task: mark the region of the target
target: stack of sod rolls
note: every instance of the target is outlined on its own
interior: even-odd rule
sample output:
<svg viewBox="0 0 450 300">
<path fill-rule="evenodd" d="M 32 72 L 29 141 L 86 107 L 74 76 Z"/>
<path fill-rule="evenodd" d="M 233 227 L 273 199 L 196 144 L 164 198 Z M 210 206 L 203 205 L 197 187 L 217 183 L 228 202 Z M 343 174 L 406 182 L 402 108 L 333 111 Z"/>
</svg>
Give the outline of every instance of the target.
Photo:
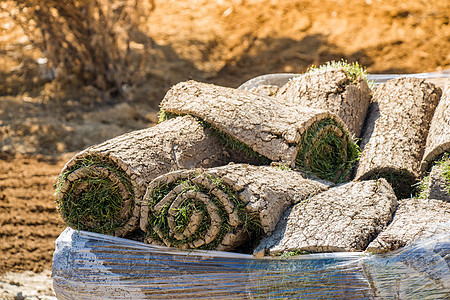
<svg viewBox="0 0 450 300">
<path fill-rule="evenodd" d="M 56 202 L 63 220 L 72 228 L 119 236 L 126 236 L 138 227 L 144 194 L 149 183 L 155 178 L 174 170 L 221 166 L 231 162 L 258 164 L 276 162 L 303 170 L 334 182 L 347 180 L 358 154 L 357 149 L 341 119 L 327 111 L 280 104 L 271 98 L 258 96 L 254 93 L 194 82 L 186 82 L 175 86 L 167 94 L 162 103 L 162 119 L 168 119 L 154 127 L 125 134 L 89 148 L 77 154 L 65 165 L 58 180 Z"/>
<path fill-rule="evenodd" d="M 348 131 L 346 126 L 340 118 L 329 111 L 287 104 L 274 98 L 260 95 L 248 91 L 240 90 L 192 81 L 180 83 L 171 88 L 161 103 L 162 110 L 173 115 L 184 115 L 189 114 L 197 117 L 234 139 L 238 143 L 243 144 L 272 161 L 283 163 L 291 167 L 315 174 L 320 178 L 335 182 L 340 182 L 348 180 L 354 163 L 358 157 L 359 152 Z"/>
<path fill-rule="evenodd" d="M 153 127 L 128 133 L 91 147 L 77 154 L 66 164 L 59 177 L 56 200 L 59 212 L 66 223 L 73 228 L 141 240 L 149 243 L 177 248 L 252 252 L 255 248 L 273 254 L 289 251 L 363 251 L 377 235 L 382 236 L 397 207 L 397 197 L 409 196 L 411 185 L 448 151 L 448 95 L 443 97 L 436 110 L 442 90 L 423 80 L 410 78 L 393 79 L 375 89 L 368 111 L 371 95 L 364 71 L 358 65 L 332 62 L 291 80 L 281 87 L 263 86 L 247 91 L 192 81 L 182 82 L 172 87 L 161 102 L 161 123 Z M 448 188 L 443 163 L 436 163 L 441 168 L 430 176 L 426 198 L 436 197 L 437 178 L 441 178 L 441 191 Z M 355 142 L 354 137 L 361 137 L 362 157 Z M 360 159 L 356 171 L 353 165 Z M 348 182 L 354 172 L 354 182 Z"/>
<path fill-rule="evenodd" d="M 207 169 L 183 170 L 168 173 L 153 180 L 149 185 L 141 210 L 141 217 L 140 228 L 145 234 L 145 240 L 150 243 L 187 249 L 210 249 L 231 251 L 245 242 L 252 241 L 246 245 L 248 251 L 262 237 L 271 233 L 275 227 L 282 213 L 289 207 L 318 193 L 327 189 L 329 185 L 313 180 L 306 179 L 297 172 L 277 167 L 265 166 L 255 166 L 243 164 L 232 164 L 225 166 Z"/>
<path fill-rule="evenodd" d="M 399 200 L 399 206 L 396 212 L 393 220 L 385 231 L 378 235 L 376 239 L 370 243 L 367 250 L 375 253 L 391 251 L 410 244 L 419 239 L 427 238 L 432 235 L 448 232 L 449 228 L 450 214 L 450 90 L 449 85 L 447 85 L 433 115 L 426 142 L 425 152 L 422 159 L 421 168 L 422 176 L 426 176 L 421 181 L 419 185 L 419 195 L 415 198 L 410 198 Z"/>
<path fill-rule="evenodd" d="M 450 184 L 450 160 L 445 152 L 449 150 L 449 139 L 448 131 L 450 127 L 447 114 L 448 100 L 446 93 L 440 98 L 441 90 L 430 83 L 420 79 L 402 78 L 389 81 L 379 87 L 375 92 L 373 98 L 373 105 L 371 109 L 361 145 L 363 152 L 360 160 L 356 178 L 361 179 L 384 177 L 388 179 L 396 190 L 397 196 L 401 197 L 392 220 L 388 226 L 367 246 L 366 250 L 375 253 L 391 251 L 410 244 L 419 239 L 423 239 L 433 235 L 448 232 L 450 217 L 450 198 L 448 193 Z M 415 198 L 411 198 L 411 185 L 417 181 L 421 175 L 427 174 L 432 165 L 432 170 L 418 185 L 420 194 Z"/>
<path fill-rule="evenodd" d="M 184 116 L 161 123 L 154 127 L 125 134 L 91 147 L 75 155 L 65 166 L 60 174 L 57 186 L 57 196 L 56 201 L 59 212 L 65 222 L 72 228 L 119 236 L 124 236 L 138 227 L 140 204 L 145 193 L 149 182 L 160 175 L 174 170 L 199 167 L 211 167 L 223 165 L 231 161 L 241 159 L 232 156 L 224 149 L 223 145 L 211 129 L 205 128 L 194 118 L 190 116 Z"/>
</svg>

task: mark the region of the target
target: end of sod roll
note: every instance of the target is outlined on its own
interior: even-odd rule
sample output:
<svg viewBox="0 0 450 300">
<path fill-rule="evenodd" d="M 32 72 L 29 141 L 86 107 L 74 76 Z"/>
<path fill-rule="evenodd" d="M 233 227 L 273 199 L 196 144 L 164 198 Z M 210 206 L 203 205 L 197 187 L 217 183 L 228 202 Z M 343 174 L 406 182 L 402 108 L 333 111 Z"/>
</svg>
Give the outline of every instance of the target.
<svg viewBox="0 0 450 300">
<path fill-rule="evenodd" d="M 242 245 L 245 241 L 258 239 L 263 233 L 261 222 L 257 213 L 247 209 L 246 204 L 238 197 L 236 192 L 222 181 L 220 177 L 215 176 L 205 173 L 200 170 L 183 170 L 169 173 L 161 176 L 152 181 L 147 190 L 141 210 L 140 229 L 146 233 L 146 242 L 156 244 L 184 249 L 196 249 L 230 251 Z"/>
<path fill-rule="evenodd" d="M 135 204 L 135 190 L 132 183 L 125 171 L 114 162 L 103 157 L 93 155 L 79 158 L 59 176 L 56 191 L 56 200 L 57 208 L 63 220 L 72 228 L 105 234 L 114 235 L 117 230 L 123 227 L 130 222 Z"/>
<path fill-rule="evenodd" d="M 332 118 L 326 118 L 313 123 L 303 134 L 298 145 L 299 149 L 297 155 L 295 164 L 297 168 L 314 174 L 320 178 L 328 180 L 332 182 L 343 182 L 348 180 L 354 165 L 360 154 L 360 150 L 358 146 L 349 136 L 341 124 Z"/>
</svg>

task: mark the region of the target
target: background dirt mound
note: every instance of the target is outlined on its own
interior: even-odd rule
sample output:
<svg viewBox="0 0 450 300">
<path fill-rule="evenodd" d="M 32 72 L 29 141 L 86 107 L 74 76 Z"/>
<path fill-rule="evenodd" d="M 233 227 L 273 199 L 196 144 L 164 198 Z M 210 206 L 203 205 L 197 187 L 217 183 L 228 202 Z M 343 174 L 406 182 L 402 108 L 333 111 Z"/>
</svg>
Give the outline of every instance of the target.
<svg viewBox="0 0 450 300">
<path fill-rule="evenodd" d="M 155 10 L 143 20 L 141 31 L 135 33 L 130 47 L 132 55 L 129 65 L 139 71 L 139 80 L 124 86 L 126 97 L 106 96 L 91 86 L 60 78 L 52 79 L 52 70 L 47 68 L 43 53 L 36 49 L 20 28 L 4 13 L 0 12 L 0 153 L 0 209 L 0 245 L 1 249 L 0 274 L 13 270 L 39 271 L 50 268 L 55 239 L 64 227 L 55 209 L 53 184 L 63 165 L 71 157 L 71 153 L 125 132 L 154 125 L 157 120 L 158 105 L 167 90 L 175 83 L 190 79 L 234 87 L 257 75 L 278 72 L 303 72 L 311 65 L 319 65 L 327 61 L 345 59 L 360 62 L 371 73 L 403 73 L 426 72 L 450 68 L 449 1 L 434 0 L 425 2 L 416 0 L 406 2 L 397 0 L 336 1 L 197 0 L 193 1 L 155 1 Z M 144 64 L 135 66 L 143 60 L 132 60 L 143 55 L 147 58 Z"/>
</svg>

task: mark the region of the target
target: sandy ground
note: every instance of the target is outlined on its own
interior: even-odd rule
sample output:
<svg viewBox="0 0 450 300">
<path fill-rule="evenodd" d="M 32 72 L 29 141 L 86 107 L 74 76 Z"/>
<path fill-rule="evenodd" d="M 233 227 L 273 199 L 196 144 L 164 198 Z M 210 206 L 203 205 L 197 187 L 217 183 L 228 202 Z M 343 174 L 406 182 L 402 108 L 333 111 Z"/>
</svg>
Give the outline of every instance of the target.
<svg viewBox="0 0 450 300">
<path fill-rule="evenodd" d="M 10 272 L 3 274 L 0 278 L 0 295 L 1 299 L 12 299 L 16 300 L 23 299 L 32 300 L 36 299 L 45 300 L 52 300 L 56 299 L 52 286 L 51 275 L 51 270 L 46 270 L 39 273 L 35 273 L 31 271 L 25 271 L 20 273 Z"/>
<path fill-rule="evenodd" d="M 158 104 L 170 86 L 180 81 L 192 79 L 234 87 L 257 75 L 279 72 L 304 72 L 310 65 L 319 65 L 331 60 L 359 61 L 371 73 L 410 73 L 436 71 L 450 68 L 450 2 L 438 0 L 428 1 L 371 0 L 361 1 L 326 0 L 318 1 L 212 0 L 172 1 L 155 1 L 156 8 L 148 18 L 144 33 L 154 41 L 148 54 L 151 58 L 143 69 L 146 78 L 143 84 L 133 87 L 131 100 L 127 102 L 114 101 L 110 103 L 99 101 L 88 87 L 63 86 L 57 82 L 40 82 L 41 73 L 35 60 L 44 55 L 32 47 L 20 29 L 4 14 L 0 14 L 0 279 L 0 299 L 52 299 L 50 272 L 54 242 L 64 227 L 54 205 L 54 181 L 65 163 L 75 152 L 125 132 L 154 125 L 157 119 Z M 138 52 L 145 48 L 137 41 L 133 45 Z"/>
</svg>

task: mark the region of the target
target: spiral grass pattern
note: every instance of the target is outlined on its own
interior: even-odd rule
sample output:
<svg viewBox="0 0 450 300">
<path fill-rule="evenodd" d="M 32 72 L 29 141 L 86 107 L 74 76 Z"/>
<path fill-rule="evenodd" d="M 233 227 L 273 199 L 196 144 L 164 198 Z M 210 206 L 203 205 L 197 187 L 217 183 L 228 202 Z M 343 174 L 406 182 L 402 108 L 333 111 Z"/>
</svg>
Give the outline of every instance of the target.
<svg viewBox="0 0 450 300">
<path fill-rule="evenodd" d="M 56 195 L 56 201 L 58 210 L 63 220 L 72 228 L 106 234 L 114 234 L 116 230 L 123 227 L 132 217 L 133 209 L 135 205 L 133 186 L 125 172 L 112 162 L 100 157 L 92 156 L 88 156 L 79 159 L 76 163 L 59 176 Z"/>
<path fill-rule="evenodd" d="M 351 171 L 360 154 L 359 148 L 355 142 L 351 140 L 349 136 L 341 125 L 330 117 L 316 122 L 309 127 L 303 135 L 298 144 L 299 148 L 296 159 L 296 167 L 304 171 L 312 173 L 320 178 L 335 182 L 342 182 L 348 180 Z"/>
<path fill-rule="evenodd" d="M 251 237 L 262 235 L 262 229 L 258 214 L 247 209 L 246 204 L 238 198 L 235 192 L 218 177 L 205 173 L 200 170 L 186 170 L 172 172 L 157 178 L 151 182 L 144 197 L 144 202 L 141 207 L 141 228 L 147 235 L 146 239 L 148 243 L 157 244 L 185 249 L 200 249 L 230 251 L 239 246 Z"/>
</svg>

